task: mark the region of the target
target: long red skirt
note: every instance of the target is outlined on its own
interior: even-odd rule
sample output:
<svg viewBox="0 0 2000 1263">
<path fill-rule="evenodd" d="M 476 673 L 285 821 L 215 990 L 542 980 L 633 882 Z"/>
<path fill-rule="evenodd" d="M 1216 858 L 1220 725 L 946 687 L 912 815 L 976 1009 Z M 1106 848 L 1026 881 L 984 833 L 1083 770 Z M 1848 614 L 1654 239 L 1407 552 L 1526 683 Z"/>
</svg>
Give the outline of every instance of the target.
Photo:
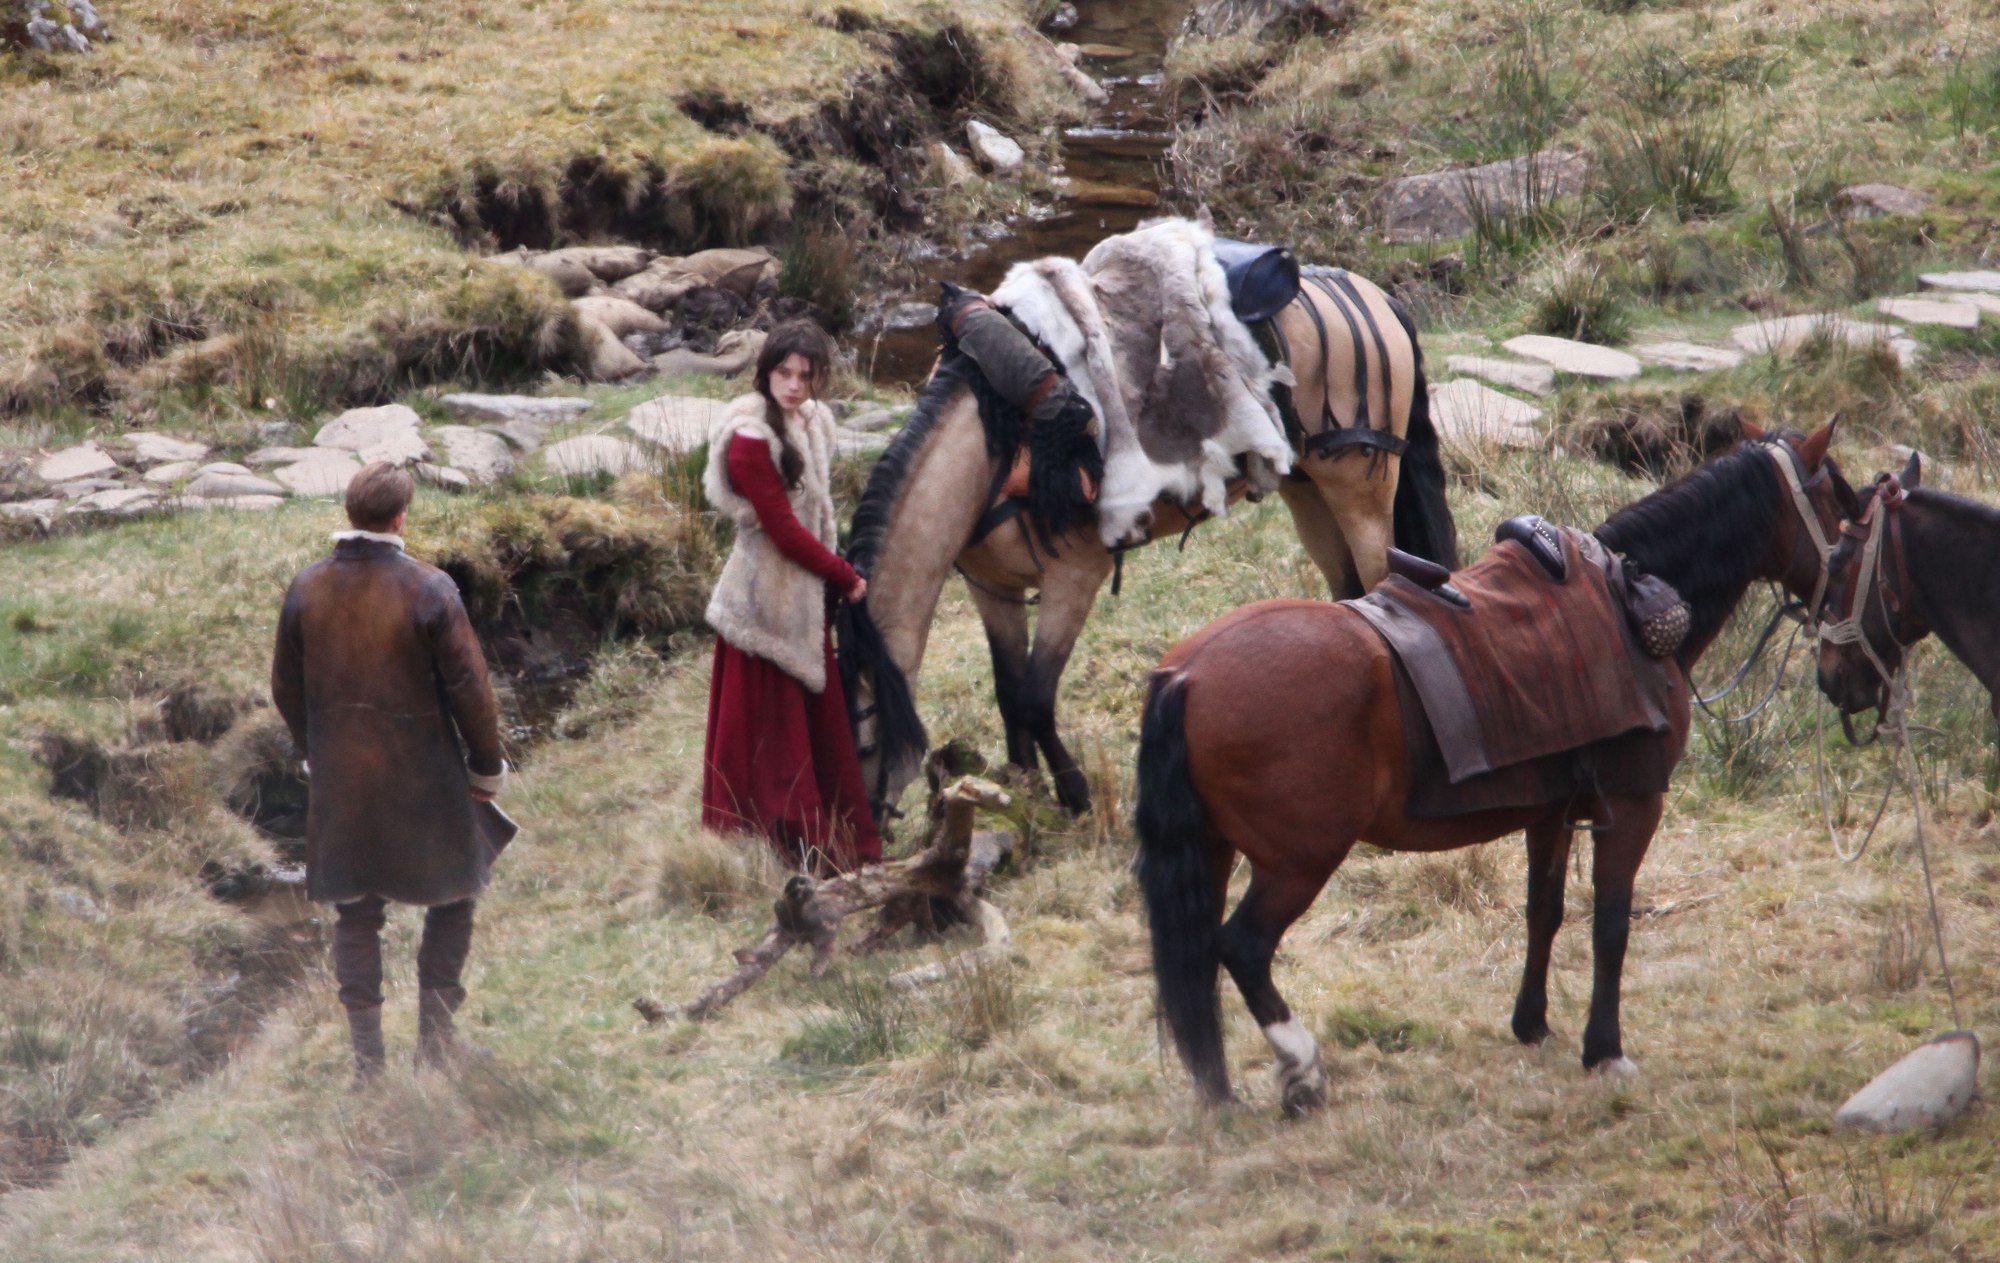
<svg viewBox="0 0 2000 1263">
<path fill-rule="evenodd" d="M 761 835 L 789 862 L 819 858 L 842 870 L 881 859 L 881 842 L 872 819 L 830 637 L 826 639 L 826 688 L 816 695 L 769 660 L 746 653 L 718 637 L 713 663 L 702 795 L 703 825 L 720 833 L 753 832 Z"/>
</svg>

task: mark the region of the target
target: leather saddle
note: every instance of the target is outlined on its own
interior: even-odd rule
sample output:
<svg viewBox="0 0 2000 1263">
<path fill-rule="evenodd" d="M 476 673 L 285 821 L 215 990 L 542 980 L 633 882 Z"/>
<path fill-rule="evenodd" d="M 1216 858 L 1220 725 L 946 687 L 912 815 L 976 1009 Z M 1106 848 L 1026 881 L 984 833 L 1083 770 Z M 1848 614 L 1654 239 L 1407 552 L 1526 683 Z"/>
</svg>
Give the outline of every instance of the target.
<svg viewBox="0 0 2000 1263">
<path fill-rule="evenodd" d="M 1301 286 L 1300 266 L 1291 252 L 1284 247 L 1254 244 L 1218 237 L 1214 241 L 1214 253 L 1224 272 L 1234 314 L 1247 325 L 1272 319 L 1298 296 Z"/>
<path fill-rule="evenodd" d="M 1564 582 L 1567 575 L 1567 560 L 1560 533 L 1538 515 L 1519 515 L 1504 521 L 1495 530 L 1495 543 L 1511 541 L 1522 545 L 1550 577 L 1558 583 Z"/>
<path fill-rule="evenodd" d="M 1443 565 L 1390 546 L 1386 551 L 1388 573 L 1397 575 L 1461 608 L 1470 609 L 1470 601 L 1449 582 L 1451 571 Z"/>
</svg>

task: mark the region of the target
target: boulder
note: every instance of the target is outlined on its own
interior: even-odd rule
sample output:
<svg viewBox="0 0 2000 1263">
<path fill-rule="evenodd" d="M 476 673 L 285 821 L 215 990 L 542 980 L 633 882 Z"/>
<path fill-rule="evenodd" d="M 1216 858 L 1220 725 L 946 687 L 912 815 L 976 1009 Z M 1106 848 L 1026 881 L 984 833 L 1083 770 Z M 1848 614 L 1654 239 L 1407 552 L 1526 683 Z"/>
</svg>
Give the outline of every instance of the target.
<svg viewBox="0 0 2000 1263">
<path fill-rule="evenodd" d="M 582 318 L 580 322 L 588 357 L 583 371 L 588 380 L 600 382 L 616 381 L 642 374 L 648 369 L 646 363 L 624 345 L 612 330 L 594 319 Z"/>
<path fill-rule="evenodd" d="M 1039 32 L 1023 27 L 1020 31 L 1021 37 L 1041 54 L 1048 65 L 1088 104 L 1103 105 L 1109 101 L 1109 95 L 1104 87 L 1078 66 L 1076 57 L 1071 56 Z"/>
<path fill-rule="evenodd" d="M 505 439 L 485 431 L 464 426 L 442 426 L 434 432 L 444 459 L 454 472 L 460 472 L 473 483 L 488 484 L 504 481 L 512 474 L 514 466 L 513 455 Z"/>
<path fill-rule="evenodd" d="M 1895 338 L 1901 331 L 1898 326 L 1880 323 L 1856 321 L 1834 313 L 1816 313 L 1787 317 L 1769 318 L 1740 325 L 1731 331 L 1730 340 L 1734 346 L 1751 353 L 1777 353 L 1788 352 L 1817 337 L 1858 347 L 1863 347 Z"/>
<path fill-rule="evenodd" d="M 1876 308 L 1880 314 L 1911 324 L 1968 329 L 1977 328 L 1981 321 L 1981 309 L 1973 303 L 1928 297 L 1909 296 L 1877 299 Z"/>
<path fill-rule="evenodd" d="M 1645 363 L 1675 371 L 1688 372 L 1705 372 L 1737 367 L 1745 358 L 1740 351 L 1670 340 L 1636 345 L 1629 348 L 1630 353 Z"/>
<path fill-rule="evenodd" d="M 1640 374 L 1642 367 L 1636 358 L 1616 349 L 1548 335 L 1524 335 L 1506 341 L 1502 346 L 1513 353 L 1549 364 L 1561 373 L 1606 380 L 1627 380 Z"/>
<path fill-rule="evenodd" d="M 1905 1056 L 1849 1098 L 1836 1113 L 1834 1121 L 1837 1127 L 1881 1133 L 1891 1133 L 1942 1126 L 1962 1112 L 1976 1094 L 1980 1055 L 1977 1038 L 1971 1031 L 1957 1030 L 1936 1037 Z"/>
<path fill-rule="evenodd" d="M 134 432 L 125 436 L 133 449 L 137 463 L 143 468 L 174 462 L 199 461 L 205 458 L 209 450 L 208 445 L 169 435 L 146 432 Z"/>
<path fill-rule="evenodd" d="M 573 260 L 546 254 L 524 254 L 494 256 L 493 262 L 519 265 L 547 276 L 554 282 L 565 297 L 576 298 L 588 293 L 598 284 L 596 277 L 589 269 Z"/>
<path fill-rule="evenodd" d="M 115 473 L 118 468 L 116 461 L 94 443 L 90 442 L 58 451 L 43 459 L 36 467 L 36 474 L 43 481 L 51 484 Z"/>
<path fill-rule="evenodd" d="M 669 452 L 683 454 L 694 451 L 707 443 L 716 423 L 728 406 L 725 402 L 702 398 L 682 396 L 662 396 L 637 405 L 627 419 L 626 426 L 638 437 Z"/>
<path fill-rule="evenodd" d="M 123 486 L 117 479 L 90 478 L 72 480 L 56 484 L 53 489 L 59 498 L 66 500 L 77 500 L 101 491 L 117 489 Z"/>
<path fill-rule="evenodd" d="M 1942 272 L 1921 274 L 1919 280 L 1924 287 L 1935 289 L 1987 292 L 2000 292 L 2000 271 L 1982 270 Z"/>
<path fill-rule="evenodd" d="M 684 268 L 679 260 L 673 260 L 670 266 L 661 266 L 660 260 L 645 271 L 619 281 L 612 288 L 614 293 L 652 312 L 662 313 L 672 308 L 691 290 L 708 285 L 703 277 Z"/>
<path fill-rule="evenodd" d="M 581 317 L 601 323 L 621 339 L 635 333 L 657 333 L 667 331 L 670 327 L 661 317 L 634 301 L 614 294 L 596 294 L 574 300 L 573 305 Z"/>
<path fill-rule="evenodd" d="M 431 453 L 428 445 L 419 434 L 397 434 L 388 436 L 381 441 L 360 450 L 356 455 L 363 464 L 380 462 L 402 467 L 430 458 Z"/>
<path fill-rule="evenodd" d="M 145 473 L 143 477 L 146 482 L 157 485 L 165 485 L 193 475 L 199 467 L 192 461 L 181 461 L 156 466 Z"/>
<path fill-rule="evenodd" d="M 684 272 L 700 279 L 702 284 L 728 290 L 747 300 L 752 296 L 759 283 L 766 279 L 775 279 L 779 269 L 778 261 L 767 251 L 760 249 L 730 249 L 718 248 L 699 252 L 682 259 L 678 266 Z"/>
<path fill-rule="evenodd" d="M 454 494 L 469 491 L 473 484 L 468 475 L 457 469 L 426 463 L 415 465 L 415 475 L 420 483 Z"/>
<path fill-rule="evenodd" d="M 1478 377 L 1495 384 L 1538 396 L 1549 396 L 1556 390 L 1556 373 L 1554 368 L 1545 364 L 1531 364 L 1476 355 L 1451 355 L 1446 357 L 1445 365 L 1448 371 Z"/>
<path fill-rule="evenodd" d="M 645 467 L 647 462 L 643 451 L 628 441 L 606 435 L 588 435 L 564 440 L 549 446 L 544 453 L 544 462 L 550 472 L 563 475 L 584 476 L 603 474 L 617 475 Z"/>
<path fill-rule="evenodd" d="M 1539 153 L 1475 167 L 1441 171 L 1389 181 L 1378 195 L 1376 204 L 1383 239 L 1393 243 L 1413 244 L 1461 237 L 1473 232 L 1475 204 L 1487 215 L 1504 216 L 1522 213 L 1533 205 L 1575 195 L 1583 189 L 1594 167 L 1590 156 L 1573 150 L 1552 147 Z"/>
<path fill-rule="evenodd" d="M 970 162 L 946 142 L 939 140 L 930 143 L 927 148 L 932 169 L 939 182 L 947 187 L 961 186 L 976 179 L 978 175 Z"/>
<path fill-rule="evenodd" d="M 72 513 L 96 513 L 123 518 L 136 517 L 157 507 L 160 501 L 157 491 L 144 488 L 118 488 L 96 492 L 77 501 L 71 508 Z"/>
<path fill-rule="evenodd" d="M 731 376 L 747 371 L 754 363 L 766 335 L 760 331 L 742 330 L 725 335 L 718 343 L 715 354 L 705 355 L 682 348 L 666 352 L 653 358 L 652 365 L 659 373 L 668 375 L 684 373 Z"/>
<path fill-rule="evenodd" d="M 301 444 L 305 439 L 305 428 L 294 421 L 277 420 L 258 423 L 255 428 L 255 441 L 261 446 L 283 446 Z"/>
<path fill-rule="evenodd" d="M 26 523 L 46 530 L 63 508 L 63 501 L 46 498 L 0 504 L 0 519 L 17 524 Z"/>
<path fill-rule="evenodd" d="M 323 451 L 316 456 L 275 470 L 272 477 L 295 494 L 310 497 L 342 497 L 353 477 L 360 472 L 362 465 L 352 457 L 340 452 Z"/>
<path fill-rule="evenodd" d="M 597 280 L 609 284 L 645 271 L 655 257 L 652 252 L 636 246 L 579 246 L 550 251 L 541 257 L 545 263 L 573 263 L 583 268 Z"/>
<path fill-rule="evenodd" d="M 1472 378 L 1458 378 L 1431 388 L 1431 418 L 1443 442 L 1466 447 L 1489 445 L 1526 448 L 1542 448 L 1545 440 L 1537 424 L 1544 413 L 1529 403 L 1493 389 Z"/>
<path fill-rule="evenodd" d="M 514 420 L 480 427 L 482 431 L 500 437 L 515 450 L 524 453 L 532 453 L 540 447 L 547 427 L 535 422 L 524 420 Z"/>
<path fill-rule="evenodd" d="M 1837 213 L 1845 220 L 1863 220 L 1892 215 L 1916 215 L 1928 208 L 1932 199 L 1928 194 L 1885 183 L 1870 183 L 1847 186 L 1836 193 L 1834 202 Z"/>
<path fill-rule="evenodd" d="M 855 457 L 872 458 L 880 454 L 891 442 L 890 436 L 884 434 L 860 432 L 844 426 L 835 426 L 833 433 L 833 452 L 836 457 Z"/>
<path fill-rule="evenodd" d="M 875 432 L 887 429 L 895 425 L 897 419 L 895 414 L 886 409 L 870 408 L 855 413 L 845 422 L 846 428 L 863 433 Z"/>
<path fill-rule="evenodd" d="M 1081 20 L 1077 6 L 1069 0 L 1061 0 L 1042 21 L 1042 25 L 1049 29 L 1060 31 L 1075 28 Z"/>
<path fill-rule="evenodd" d="M 322 427 L 313 440 L 313 446 L 357 452 L 402 440 L 414 440 L 421 447 L 422 422 L 413 410 L 400 403 L 350 409 Z"/>
<path fill-rule="evenodd" d="M 196 497 L 185 495 L 168 503 L 177 508 L 226 509 L 246 511 L 263 511 L 277 508 L 284 503 L 284 497 L 272 494 L 229 495 L 212 497 Z"/>
<path fill-rule="evenodd" d="M 234 499 L 245 497 L 284 497 L 288 491 L 283 485 L 258 477 L 244 469 L 236 473 L 211 467 L 198 474 L 183 492 L 183 499 L 207 500 Z"/>
<path fill-rule="evenodd" d="M 254 468 L 274 465 L 289 464 L 345 450 L 327 447 L 276 446 L 260 448 L 245 456 L 243 463 Z"/>
<path fill-rule="evenodd" d="M 965 124 L 968 145 L 974 157 L 982 167 L 995 174 L 1005 177 L 1017 176 L 1022 170 L 1025 160 L 1025 152 L 1019 144 L 989 125 L 977 120 L 970 120 Z"/>
<path fill-rule="evenodd" d="M 453 418 L 463 421 L 499 422 L 527 421 L 546 426 L 572 420 L 591 408 L 592 400 L 573 397 L 539 397 L 516 395 L 492 395 L 468 393 L 442 395 L 438 405 Z"/>
</svg>

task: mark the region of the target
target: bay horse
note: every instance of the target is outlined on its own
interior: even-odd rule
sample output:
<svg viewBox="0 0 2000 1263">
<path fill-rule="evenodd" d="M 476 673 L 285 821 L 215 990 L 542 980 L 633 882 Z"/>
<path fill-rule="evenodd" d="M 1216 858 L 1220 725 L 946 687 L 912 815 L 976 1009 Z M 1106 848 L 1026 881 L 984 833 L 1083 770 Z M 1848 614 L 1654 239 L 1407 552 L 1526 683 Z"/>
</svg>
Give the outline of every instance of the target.
<svg viewBox="0 0 2000 1263">
<path fill-rule="evenodd" d="M 1619 993 L 1635 876 L 1662 815 L 1664 795 L 1581 795 L 1525 807 L 1419 820 L 1407 814 L 1410 773 L 1390 651 L 1366 619 L 1344 604 L 1282 600 L 1255 603 L 1219 619 L 1170 650 L 1151 677 L 1137 759 L 1138 877 L 1150 926 L 1153 964 L 1163 1021 L 1202 1098 L 1214 1104 L 1233 1100 L 1223 1049 L 1217 970 L 1225 965 L 1277 1058 L 1284 1111 L 1296 1115 L 1324 1104 L 1326 1082 L 1317 1044 L 1271 982 L 1271 963 L 1284 932 L 1309 906 L 1358 840 L 1394 851 L 1439 853 L 1525 831 L 1528 856 L 1526 961 L 1511 1023 L 1516 1039 L 1531 1045 L 1548 1038 L 1546 983 L 1552 943 L 1562 919 L 1567 858 L 1579 816 L 1595 818 L 1592 998 L 1581 1050 L 1585 1069 L 1617 1078 L 1637 1072 L 1622 1050 Z M 1825 543 L 1854 499 L 1828 454 L 1832 422 L 1810 435 L 1748 442 L 1608 518 L 1594 533 L 1607 548 L 1677 589 L 1691 614 L 1669 703 L 1669 750 L 1676 765 L 1684 751 L 1689 721 L 1687 673 L 1731 615 L 1754 578 L 1776 579 L 1801 600 L 1818 594 L 1826 562 Z M 1238 853 L 1251 865 L 1249 886 L 1225 925 L 1221 913 Z"/>
<path fill-rule="evenodd" d="M 1837 707 L 1852 739 L 1851 715 L 1874 707 L 1887 719 L 1892 708 L 1889 681 L 1900 673 L 1908 650 L 1932 631 L 1989 691 L 1993 713 L 2000 717 L 2000 568 L 2000 509 L 1921 486 L 1921 459 L 1913 453 L 1901 475 L 1883 474 L 1859 496 L 1860 509 L 1831 554 L 1818 669 L 1819 688 Z"/>
<path fill-rule="evenodd" d="M 997 437 L 1009 428 L 969 358 L 947 353 L 920 395 L 910 420 L 873 467 L 854 519 L 846 558 L 870 583 L 864 603 L 842 609 L 841 665 L 876 819 L 884 824 L 927 754 L 927 739 L 914 705 L 914 691 L 939 596 L 955 569 L 964 577 L 987 634 L 1009 763 L 1030 769 L 1045 757 L 1059 805 L 1075 815 L 1090 809 L 1088 780 L 1058 733 L 1056 706 L 1060 677 L 1096 597 L 1120 560 L 1088 522 L 1045 539 L 1040 526 L 1027 512 L 988 532 L 978 530 L 983 517 L 1000 506 L 996 476 L 1013 454 Z M 1456 540 L 1414 323 L 1401 304 L 1361 277 L 1343 274 L 1340 289 L 1311 283 L 1275 320 L 1297 381 L 1292 390 L 1306 452 L 1278 489 L 1307 552 L 1336 596 L 1369 588 L 1384 575 L 1389 545 L 1455 566 Z M 1328 447 L 1315 439 L 1371 423 L 1407 444 L 1399 457 L 1378 444 Z M 1164 498 L 1153 506 L 1146 542 L 1184 534 L 1196 520 Z M 1242 483 L 1230 484 L 1231 503 L 1243 496 Z"/>
</svg>

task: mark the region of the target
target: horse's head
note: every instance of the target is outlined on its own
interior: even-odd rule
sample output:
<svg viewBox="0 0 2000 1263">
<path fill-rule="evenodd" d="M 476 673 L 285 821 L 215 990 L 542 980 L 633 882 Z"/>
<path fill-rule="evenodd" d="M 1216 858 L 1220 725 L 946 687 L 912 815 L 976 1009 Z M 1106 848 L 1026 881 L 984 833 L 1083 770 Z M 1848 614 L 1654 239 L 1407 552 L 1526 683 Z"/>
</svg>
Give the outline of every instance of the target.
<svg viewBox="0 0 2000 1263">
<path fill-rule="evenodd" d="M 1781 509 L 1758 574 L 1778 582 L 1804 607 L 1807 620 L 1815 618 L 1825 602 L 1830 554 L 1842 523 L 1858 512 L 1857 497 L 1828 451 L 1840 418 L 1836 415 L 1809 435 L 1784 434 L 1768 435 L 1749 422 L 1743 423 L 1744 441 L 1763 445 L 1776 464 L 1788 503 Z"/>
<path fill-rule="evenodd" d="M 1901 670 L 1906 648 L 1929 631 L 1916 608 L 1901 548 L 1900 514 L 1905 493 L 1921 485 L 1921 461 L 1914 452 L 1901 475 L 1884 473 L 1860 498 L 1858 507 L 1831 555 L 1826 597 L 1820 617 L 1819 686 L 1847 721 L 1848 716 L 1873 708 L 1885 713 L 1890 703 L 1890 680 Z"/>
</svg>

